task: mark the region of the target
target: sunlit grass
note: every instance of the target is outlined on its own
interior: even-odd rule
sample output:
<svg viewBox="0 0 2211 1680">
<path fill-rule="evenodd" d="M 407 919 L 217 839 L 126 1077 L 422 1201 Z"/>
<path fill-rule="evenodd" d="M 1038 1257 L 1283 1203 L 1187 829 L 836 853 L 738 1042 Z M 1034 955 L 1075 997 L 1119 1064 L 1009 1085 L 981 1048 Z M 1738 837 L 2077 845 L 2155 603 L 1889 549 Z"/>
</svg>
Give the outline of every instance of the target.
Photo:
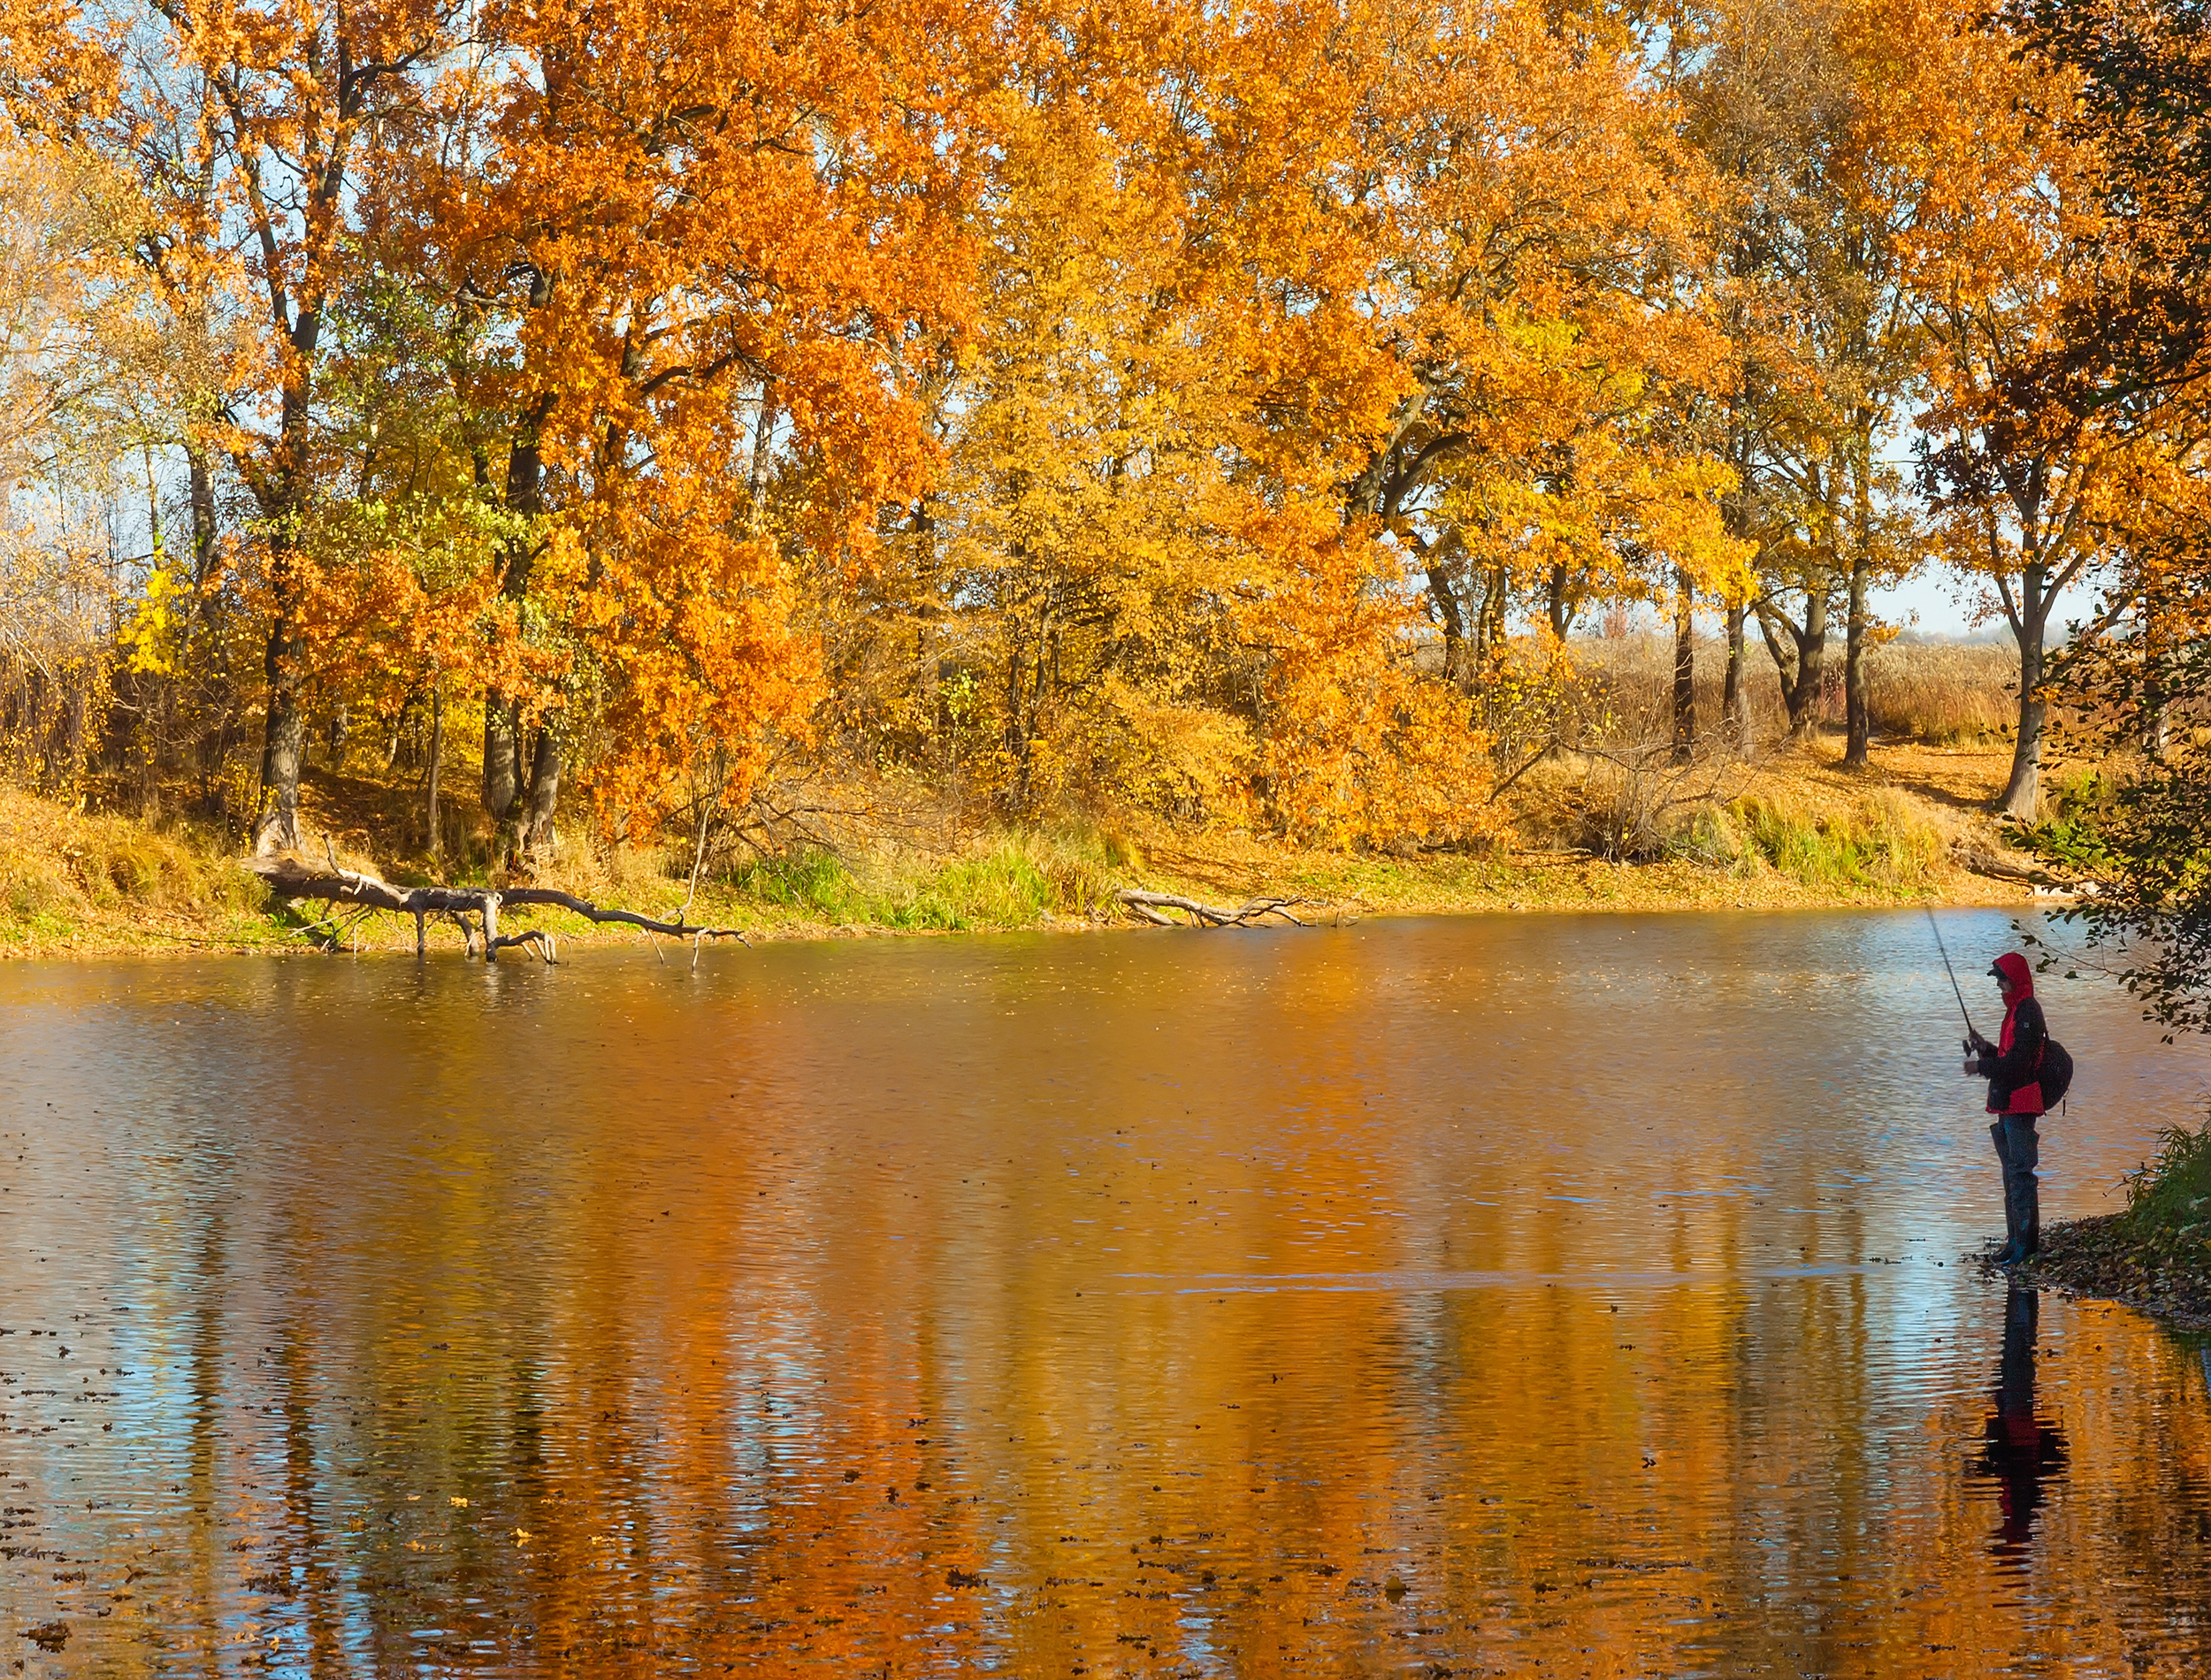
<svg viewBox="0 0 2211 1680">
<path fill-rule="evenodd" d="M 1930 885 L 1945 850 L 1943 836 L 1894 794 L 1885 790 L 1870 794 L 1852 806 L 1831 804 L 1814 810 L 1774 797 L 1751 796 L 1733 801 L 1725 811 L 1725 834 L 1717 822 L 1709 842 L 1717 851 L 1739 835 L 1738 863 L 1755 856 L 1806 888 L 1910 893 Z"/>
<path fill-rule="evenodd" d="M 1083 917 L 1094 912 L 1115 884 L 1122 884 L 1136 857 L 1126 843 L 1091 831 L 1067 831 L 994 835 L 969 851 L 949 858 L 848 858 L 824 848 L 799 849 L 784 857 L 755 859 L 730 873 L 722 884 L 741 897 L 835 926 L 872 926 L 904 931 L 950 931 L 1028 927 L 1053 917 Z"/>
<path fill-rule="evenodd" d="M 0 942 L 34 948 L 67 943 L 88 925 L 142 931 L 150 938 L 173 930 L 179 920 L 224 924 L 226 930 L 260 907 L 264 893 L 238 866 L 233 849 L 223 838 L 184 825 L 157 826 L 123 815 L 84 813 L 13 790 L 0 790 Z"/>
</svg>

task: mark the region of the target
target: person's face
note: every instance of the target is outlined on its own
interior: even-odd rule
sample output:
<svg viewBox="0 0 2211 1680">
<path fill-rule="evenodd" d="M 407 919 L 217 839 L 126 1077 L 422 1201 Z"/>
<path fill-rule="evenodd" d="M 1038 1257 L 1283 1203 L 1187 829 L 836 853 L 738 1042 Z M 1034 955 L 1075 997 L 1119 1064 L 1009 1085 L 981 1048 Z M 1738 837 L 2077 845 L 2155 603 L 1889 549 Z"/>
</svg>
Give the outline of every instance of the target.
<svg viewBox="0 0 2211 1680">
<path fill-rule="evenodd" d="M 2016 993 L 2015 987 L 2009 979 L 1999 973 L 1995 977 L 1998 989 L 2003 1001 L 2008 1004 L 2014 1000 Z"/>
</svg>

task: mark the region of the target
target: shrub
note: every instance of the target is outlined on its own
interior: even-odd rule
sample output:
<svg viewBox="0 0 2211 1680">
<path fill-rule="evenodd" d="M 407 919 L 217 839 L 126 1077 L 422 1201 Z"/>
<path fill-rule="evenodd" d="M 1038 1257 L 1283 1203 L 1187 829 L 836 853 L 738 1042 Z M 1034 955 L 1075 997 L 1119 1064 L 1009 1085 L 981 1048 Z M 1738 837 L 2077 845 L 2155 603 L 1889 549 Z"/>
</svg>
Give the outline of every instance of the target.
<svg viewBox="0 0 2211 1680">
<path fill-rule="evenodd" d="M 2211 1121 L 2200 1129 L 2169 1128 L 2161 1134 L 2158 1154 L 2125 1179 L 2128 1203 L 2126 1219 L 2138 1239 L 2153 1240 L 2161 1236 L 2184 1237 L 2197 1235 L 2197 1228 L 2211 1222 Z"/>
</svg>

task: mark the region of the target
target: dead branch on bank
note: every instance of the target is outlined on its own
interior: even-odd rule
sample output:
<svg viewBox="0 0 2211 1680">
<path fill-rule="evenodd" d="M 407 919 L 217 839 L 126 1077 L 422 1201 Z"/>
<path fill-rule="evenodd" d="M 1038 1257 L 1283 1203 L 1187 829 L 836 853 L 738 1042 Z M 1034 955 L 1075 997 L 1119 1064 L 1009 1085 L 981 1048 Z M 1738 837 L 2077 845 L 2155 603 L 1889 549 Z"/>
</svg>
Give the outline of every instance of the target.
<svg viewBox="0 0 2211 1680">
<path fill-rule="evenodd" d="M 557 942 L 549 931 L 533 928 L 507 935 L 499 931 L 501 909 L 543 906 L 564 909 L 595 924 L 631 926 L 651 934 L 691 940 L 693 947 L 692 968 L 696 967 L 700 948 L 708 939 L 734 938 L 749 946 L 749 937 L 738 928 L 694 925 L 680 917 L 672 921 L 600 905 L 555 889 L 429 886 L 405 890 L 370 874 L 339 868 L 333 858 L 329 873 L 317 873 L 294 856 L 250 859 L 244 866 L 279 896 L 413 915 L 416 920 L 417 958 L 425 954 L 426 919 L 440 915 L 455 922 L 463 933 L 468 958 L 475 958 L 480 943 L 485 961 L 493 963 L 501 949 L 528 948 L 548 965 L 557 961 Z"/>
<path fill-rule="evenodd" d="M 1312 904 L 1305 897 L 1259 897 L 1235 909 L 1209 905 L 1181 896 L 1121 888 L 1113 894 L 1114 900 L 1137 919 L 1156 926 L 1246 927 L 1255 925 L 1272 914 L 1300 928 L 1311 925 L 1292 913 L 1292 907 Z M 1164 912 L 1181 912 L 1188 921 L 1179 923 Z"/>
<path fill-rule="evenodd" d="M 1954 840 L 1950 849 L 1954 861 L 1966 871 L 1988 878 L 2032 886 L 2046 891 L 2092 894 L 2098 890 L 2098 883 L 2091 879 L 2069 880 L 2054 875 L 2046 870 L 2016 865 L 1968 839 Z"/>
</svg>

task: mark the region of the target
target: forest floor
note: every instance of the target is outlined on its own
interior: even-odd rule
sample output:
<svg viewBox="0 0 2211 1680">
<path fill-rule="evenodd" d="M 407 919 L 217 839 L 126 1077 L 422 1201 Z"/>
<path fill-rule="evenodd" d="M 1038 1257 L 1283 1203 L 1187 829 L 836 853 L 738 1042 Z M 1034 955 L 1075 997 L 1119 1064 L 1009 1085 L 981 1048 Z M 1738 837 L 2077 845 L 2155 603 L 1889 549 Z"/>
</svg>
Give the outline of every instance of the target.
<svg viewBox="0 0 2211 1680">
<path fill-rule="evenodd" d="M 1447 851 L 1318 851 L 1232 829 L 1075 825 L 1039 830 L 850 821 L 830 844 L 704 872 L 690 917 L 777 938 L 1123 924 L 1109 900 L 1117 886 L 1169 891 L 1228 905 L 1265 892 L 1305 900 L 1298 914 L 1322 920 L 1465 912 L 1824 907 L 1904 903 L 2009 905 L 2033 901 L 2032 888 L 1967 871 L 1956 854 L 2007 855 L 1987 802 L 2008 767 L 2007 746 L 1878 746 L 1866 772 L 1841 770 L 1837 738 L 1769 750 L 1758 761 L 1633 773 L 1604 761 L 1548 763 L 1513 790 L 1511 821 L 1490 841 Z M 285 906 L 241 867 L 235 836 L 57 803 L 0 787 L 0 957 L 86 955 L 137 951 L 409 948 L 414 931 L 408 918 L 371 914 L 332 923 L 313 906 Z M 379 841 L 407 829 L 408 790 L 371 778 L 311 771 L 303 790 L 303 826 L 311 862 L 331 856 L 400 883 L 485 881 L 481 861 L 437 865 Z M 598 902 L 667 916 L 685 901 L 691 860 L 654 851 L 571 844 L 540 880 Z M 564 938 L 604 943 L 642 936 L 553 912 L 538 919 Z"/>
</svg>

